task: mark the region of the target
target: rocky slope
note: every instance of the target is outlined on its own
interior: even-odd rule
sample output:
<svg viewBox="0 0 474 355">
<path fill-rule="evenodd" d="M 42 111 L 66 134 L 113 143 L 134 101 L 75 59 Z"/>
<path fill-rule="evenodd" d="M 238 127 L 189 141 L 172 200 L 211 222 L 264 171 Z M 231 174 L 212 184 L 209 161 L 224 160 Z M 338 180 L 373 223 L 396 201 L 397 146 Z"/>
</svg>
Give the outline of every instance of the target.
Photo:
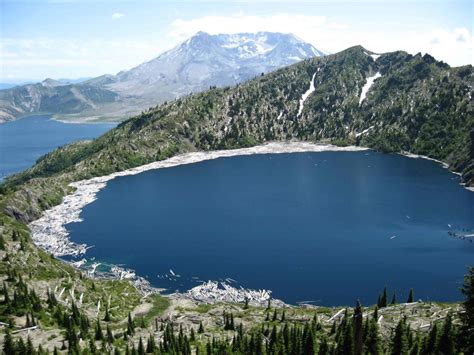
<svg viewBox="0 0 474 355">
<path fill-rule="evenodd" d="M 51 113 L 64 118 L 108 118 L 123 119 L 153 105 L 193 92 L 203 91 L 211 86 L 223 87 L 245 81 L 259 75 L 310 57 L 324 55 L 325 53 L 289 34 L 263 32 L 226 35 L 210 35 L 200 31 L 185 42 L 150 61 L 116 75 L 105 75 L 75 84 L 66 84 L 49 79 L 41 83 L 20 86 L 6 90 L 0 90 L 0 122 L 35 113 Z"/>
<path fill-rule="evenodd" d="M 83 83 L 77 84 L 65 84 L 51 79 L 47 79 L 40 83 L 17 86 L 10 89 L 0 90 L 0 122 L 11 120 L 20 117 L 35 114 L 44 113 L 73 114 L 95 109 L 100 105 L 106 103 L 113 103 L 119 98 L 118 94 L 107 89 Z"/>
</svg>

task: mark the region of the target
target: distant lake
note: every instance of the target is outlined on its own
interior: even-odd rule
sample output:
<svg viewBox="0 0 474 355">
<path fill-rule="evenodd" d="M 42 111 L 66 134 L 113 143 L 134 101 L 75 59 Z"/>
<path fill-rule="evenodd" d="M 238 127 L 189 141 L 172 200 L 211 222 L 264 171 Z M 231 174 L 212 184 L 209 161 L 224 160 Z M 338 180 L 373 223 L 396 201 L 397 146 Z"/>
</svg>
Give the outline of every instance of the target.
<svg viewBox="0 0 474 355">
<path fill-rule="evenodd" d="M 474 194 L 460 186 L 458 177 L 433 161 L 369 152 L 332 152 L 259 155 L 224 158 L 117 178 L 109 182 L 107 187 L 98 193 L 98 199 L 82 211 L 84 222 L 67 225 L 73 241 L 94 245 L 86 257 L 133 268 L 156 286 L 184 292 L 204 280 L 234 279 L 240 286 L 256 289 L 263 288 L 272 290 L 274 297 L 292 303 L 311 301 L 318 305 L 353 305 L 358 297 L 365 304 L 374 304 L 385 285 L 402 302 L 406 301 L 410 288 L 414 289 L 416 299 L 446 301 L 462 299 L 459 289 L 467 266 L 474 264 L 474 243 L 449 237 L 448 231 L 466 232 L 474 230 Z M 174 281 L 162 277 L 171 270 L 182 276 Z"/>
<path fill-rule="evenodd" d="M 0 182 L 7 176 L 24 170 L 32 166 L 39 157 L 61 146 L 78 140 L 91 139 L 99 136 L 115 126 L 115 124 L 68 124 L 53 120 L 48 116 L 33 116 L 2 124 L 0 124 Z"/>
</svg>

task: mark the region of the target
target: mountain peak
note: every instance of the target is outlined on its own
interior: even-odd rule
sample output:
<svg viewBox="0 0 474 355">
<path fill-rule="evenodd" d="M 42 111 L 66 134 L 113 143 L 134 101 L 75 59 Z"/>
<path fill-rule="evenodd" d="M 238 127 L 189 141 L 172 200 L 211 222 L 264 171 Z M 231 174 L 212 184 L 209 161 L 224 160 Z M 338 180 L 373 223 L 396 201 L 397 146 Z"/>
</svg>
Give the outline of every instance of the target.
<svg viewBox="0 0 474 355">
<path fill-rule="evenodd" d="M 46 87 L 54 87 L 61 86 L 65 85 L 65 84 L 59 81 L 49 78 L 47 78 L 41 82 L 42 85 Z"/>
<path fill-rule="evenodd" d="M 192 91 L 200 90 L 213 86 L 221 86 L 232 85 L 250 79 L 257 75 L 277 69 L 311 57 L 325 55 L 326 53 L 315 48 L 292 34 L 286 34 L 274 32 L 241 33 L 225 34 L 210 34 L 206 32 L 200 31 L 176 47 L 166 52 L 152 60 L 128 71 L 120 72 L 117 76 L 121 88 L 130 87 L 130 85 L 125 86 L 124 82 L 134 82 L 133 87 L 137 87 L 136 83 L 149 85 L 153 83 L 162 82 L 173 86 L 177 83 L 182 83 L 175 89 L 186 93 Z"/>
</svg>

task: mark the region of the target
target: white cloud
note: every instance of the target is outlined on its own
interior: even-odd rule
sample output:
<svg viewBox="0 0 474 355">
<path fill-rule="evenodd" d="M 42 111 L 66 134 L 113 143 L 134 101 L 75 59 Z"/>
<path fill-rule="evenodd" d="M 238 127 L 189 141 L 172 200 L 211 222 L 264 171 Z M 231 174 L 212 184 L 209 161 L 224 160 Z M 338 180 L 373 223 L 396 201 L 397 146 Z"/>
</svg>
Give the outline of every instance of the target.
<svg viewBox="0 0 474 355">
<path fill-rule="evenodd" d="M 120 12 L 116 12 L 112 14 L 112 19 L 116 20 L 120 19 L 124 17 L 124 14 Z"/>
</svg>

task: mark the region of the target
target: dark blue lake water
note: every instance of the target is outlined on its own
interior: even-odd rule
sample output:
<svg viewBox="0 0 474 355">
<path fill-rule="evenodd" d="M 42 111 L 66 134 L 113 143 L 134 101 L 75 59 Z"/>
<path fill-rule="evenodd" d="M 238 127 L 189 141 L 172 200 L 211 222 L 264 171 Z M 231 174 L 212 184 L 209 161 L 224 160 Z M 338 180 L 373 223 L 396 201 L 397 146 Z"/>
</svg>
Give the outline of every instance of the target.
<svg viewBox="0 0 474 355">
<path fill-rule="evenodd" d="M 48 116 L 34 116 L 6 123 L 0 125 L 0 181 L 7 176 L 24 170 L 32 166 L 39 157 L 65 144 L 79 140 L 95 138 L 115 126 L 115 124 L 67 124 L 53 120 Z"/>
<path fill-rule="evenodd" d="M 384 287 L 396 292 L 399 301 L 405 301 L 410 288 L 414 288 L 416 299 L 450 301 L 461 299 L 459 289 L 468 265 L 474 264 L 474 244 L 448 236 L 449 231 L 465 232 L 474 229 L 474 194 L 459 185 L 458 177 L 434 162 L 372 152 L 324 152 L 243 156 L 219 159 L 113 179 L 98 195 L 98 200 L 83 209 L 84 222 L 67 225 L 73 241 L 96 245 L 88 252 L 88 257 L 133 268 L 157 286 L 182 291 L 195 286 L 201 280 L 235 279 L 243 287 L 271 289 L 275 297 L 291 303 L 313 301 L 321 305 L 352 305 L 358 297 L 365 304 L 373 304 Z M 170 269 L 182 276 L 175 281 L 159 278 Z"/>
</svg>

